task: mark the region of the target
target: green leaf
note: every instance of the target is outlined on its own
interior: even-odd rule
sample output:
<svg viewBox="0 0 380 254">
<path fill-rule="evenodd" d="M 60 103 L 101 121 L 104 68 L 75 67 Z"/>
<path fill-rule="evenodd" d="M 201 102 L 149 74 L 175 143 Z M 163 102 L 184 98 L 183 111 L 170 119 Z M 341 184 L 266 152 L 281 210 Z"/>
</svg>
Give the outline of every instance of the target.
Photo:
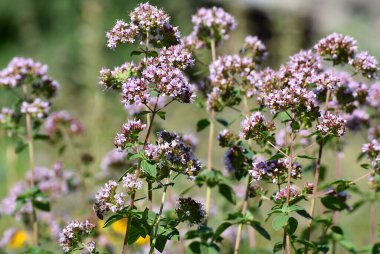
<svg viewBox="0 0 380 254">
<path fill-rule="evenodd" d="M 296 157 L 300 158 L 314 160 L 318 159 L 317 158 L 305 155 L 299 155 Z"/>
<path fill-rule="evenodd" d="M 331 230 L 335 233 L 341 235 L 345 234 L 344 233 L 341 227 L 335 225 L 331 227 Z"/>
<path fill-rule="evenodd" d="M 158 55 L 157 51 L 149 51 L 148 56 L 153 57 L 157 57 Z"/>
<path fill-rule="evenodd" d="M 322 198 L 321 197 L 321 201 L 324 206 L 329 209 L 335 211 L 341 211 L 345 209 L 345 205 L 343 201 L 337 197 L 333 196 L 326 196 Z"/>
<path fill-rule="evenodd" d="M 216 229 L 214 234 L 212 238 L 212 241 L 214 241 L 219 238 L 222 233 L 229 227 L 233 224 L 228 222 L 227 222 L 223 222 L 225 223 L 220 224 L 217 229 Z"/>
<path fill-rule="evenodd" d="M 222 126 L 227 127 L 229 126 L 229 123 L 225 120 L 220 118 L 216 118 L 216 121 L 222 125 Z"/>
<path fill-rule="evenodd" d="M 197 124 L 197 132 L 200 132 L 210 125 L 210 121 L 207 119 L 202 119 L 198 121 Z"/>
<path fill-rule="evenodd" d="M 160 252 L 163 252 L 164 249 L 168 239 L 167 238 L 167 237 L 162 235 L 158 235 L 156 240 L 155 249 L 156 249 Z"/>
<path fill-rule="evenodd" d="M 230 203 L 235 204 L 236 204 L 236 194 L 234 190 L 229 185 L 221 183 L 220 185 L 219 183 L 219 193 L 229 201 Z"/>
<path fill-rule="evenodd" d="M 298 226 L 298 222 L 294 217 L 290 217 L 288 221 L 288 224 L 287 231 L 289 235 L 293 235 L 295 232 Z"/>
<path fill-rule="evenodd" d="M 40 210 L 49 212 L 50 210 L 50 204 L 49 200 L 39 200 L 36 199 L 32 200 L 33 207 L 34 207 Z"/>
<path fill-rule="evenodd" d="M 165 120 L 166 118 L 166 112 L 160 111 L 158 113 L 157 111 L 157 115 L 162 119 Z"/>
<path fill-rule="evenodd" d="M 197 241 L 192 242 L 189 246 L 190 250 L 194 253 L 199 254 L 197 253 L 201 253 L 201 243 Z"/>
<path fill-rule="evenodd" d="M 373 244 L 375 245 L 373 246 L 371 254 L 380 254 L 380 243 L 375 243 L 377 244 Z"/>
<path fill-rule="evenodd" d="M 111 216 L 110 216 L 105 223 L 103 227 L 104 228 L 105 228 L 120 220 L 125 218 L 124 215 L 120 214 L 115 214 Z"/>
<path fill-rule="evenodd" d="M 33 139 L 38 140 L 48 140 L 51 138 L 47 135 L 39 134 L 35 134 L 33 137 Z"/>
<path fill-rule="evenodd" d="M 156 166 L 149 163 L 145 160 L 144 160 L 142 161 L 141 162 L 141 166 L 144 172 L 145 172 L 151 176 L 154 177 L 156 177 L 157 173 L 157 169 Z"/>
<path fill-rule="evenodd" d="M 135 50 L 136 51 L 132 51 L 130 54 L 130 56 L 139 55 L 143 54 L 144 52 L 143 51 L 139 51 Z"/>
<path fill-rule="evenodd" d="M 261 226 L 260 222 L 256 221 L 250 221 L 250 225 L 259 233 L 265 238 L 268 240 L 271 240 L 271 237 L 269 233 Z"/>
<path fill-rule="evenodd" d="M 27 143 L 22 142 L 18 142 L 16 145 L 15 149 L 15 153 L 18 154 L 20 153 L 28 146 Z"/>
<path fill-rule="evenodd" d="M 275 253 L 281 250 L 282 248 L 282 242 L 279 242 L 275 243 L 275 244 L 273 248 L 273 253 Z"/>
<path fill-rule="evenodd" d="M 273 222 L 272 220 L 272 225 L 273 229 L 277 231 L 281 229 L 286 226 L 290 217 L 288 215 L 282 214 L 274 218 Z"/>
</svg>

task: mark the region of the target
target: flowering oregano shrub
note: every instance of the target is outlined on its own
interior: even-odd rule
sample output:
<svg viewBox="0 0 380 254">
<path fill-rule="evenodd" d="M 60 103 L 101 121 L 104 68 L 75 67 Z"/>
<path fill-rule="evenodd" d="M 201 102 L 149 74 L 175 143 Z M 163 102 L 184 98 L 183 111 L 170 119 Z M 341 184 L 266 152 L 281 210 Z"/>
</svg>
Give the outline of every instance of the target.
<svg viewBox="0 0 380 254">
<path fill-rule="evenodd" d="M 380 182 L 380 128 L 377 115 L 380 109 L 380 83 L 374 81 L 378 73 L 377 59 L 365 51 L 361 52 L 355 39 L 345 35 L 334 33 L 320 40 L 311 48 L 302 50 L 289 57 L 288 61 L 276 69 L 265 66 L 268 51 L 264 43 L 256 36 L 248 35 L 242 43 L 240 50 L 229 55 L 218 55 L 218 48 L 238 25 L 234 17 L 219 7 L 201 8 L 192 17 L 193 30 L 188 36 L 181 36 L 179 29 L 171 24 L 169 15 L 163 10 L 148 3 L 141 3 L 130 13 L 127 21 L 120 20 L 106 33 L 107 47 L 115 51 L 126 43 L 136 48 L 129 54 L 136 57 L 136 62 L 127 61 L 118 67 L 100 69 L 99 84 L 104 91 L 113 90 L 118 93 L 120 104 L 128 114 L 128 120 L 114 128 L 116 136 L 108 142 L 115 147 L 101 160 L 101 173 L 90 179 L 101 183 L 101 187 L 92 193 L 90 200 L 92 208 L 80 222 L 50 212 L 52 206 L 69 193 L 86 187 L 86 173 L 66 171 L 59 160 L 52 168 L 34 166 L 34 140 L 45 140 L 57 147 L 61 156 L 67 144 L 74 149 L 73 140 L 84 133 L 84 126 L 67 111 L 50 112 L 51 102 L 59 87 L 57 82 L 47 75 L 47 66 L 30 59 L 15 58 L 0 73 L 0 89 L 13 91 L 17 96 L 16 103 L 1 109 L 0 126 L 16 138 L 18 152 L 28 147 L 30 166 L 25 178 L 13 187 L 1 204 L 1 214 L 14 216 L 34 232 L 34 246 L 28 251 L 41 251 L 39 226 L 47 226 L 52 230 L 49 239 L 55 239 L 64 252 L 113 253 L 102 236 L 104 228 L 117 229 L 122 236 L 121 253 L 137 253 L 139 243 L 147 243 L 143 253 L 172 253 L 176 248 L 185 253 L 242 253 L 249 249 L 255 253 L 337 253 L 340 247 L 352 253 L 366 252 L 378 253 L 380 248 L 375 208 L 379 200 Z M 157 124 L 157 118 L 167 119 L 166 108 L 173 104 L 189 107 L 196 105 L 207 112 L 208 117 L 198 121 L 195 126 L 198 132 L 208 129 L 207 153 L 197 157 L 195 151 L 199 140 L 189 134 L 181 134 L 176 130 L 167 130 Z M 370 232 L 368 246 L 355 246 L 339 221 L 339 217 L 350 215 L 365 204 L 369 205 Z M 351 140 L 346 137 L 359 132 L 365 137 L 358 159 L 364 172 L 358 179 L 342 179 L 340 161 Z M 217 169 L 214 155 L 216 146 L 222 148 L 224 169 Z M 332 181 L 324 181 L 325 171 L 334 171 L 336 178 Z M 368 188 L 359 188 L 357 182 L 368 178 Z M 87 154 L 82 157 L 83 164 L 90 164 L 92 157 Z M 326 153 L 335 154 L 335 163 L 326 160 Z M 187 76 L 190 70 L 200 69 L 200 74 Z M 15 233 L 11 228 L 7 233 L 8 243 Z M 268 240 L 265 245 L 258 244 L 258 237 Z M 211 55 L 204 60 L 200 50 Z M 205 198 L 196 198 L 200 192 Z M 70 223 L 62 227 L 63 220 Z M 200 158 L 208 158 L 205 164 Z"/>
</svg>

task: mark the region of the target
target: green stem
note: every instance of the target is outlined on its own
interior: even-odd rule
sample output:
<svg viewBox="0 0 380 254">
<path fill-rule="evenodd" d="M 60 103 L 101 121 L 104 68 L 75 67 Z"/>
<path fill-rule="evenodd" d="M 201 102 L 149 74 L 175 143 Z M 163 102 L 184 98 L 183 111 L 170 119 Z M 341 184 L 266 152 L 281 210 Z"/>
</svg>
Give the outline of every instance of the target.
<svg viewBox="0 0 380 254">
<path fill-rule="evenodd" d="M 158 96 L 153 110 L 148 129 L 144 142 L 143 149 L 145 149 L 148 143 L 148 142 L 155 116 L 157 112 L 157 106 L 159 97 Z M 123 244 L 122 254 L 126 254 L 127 252 L 127 248 L 130 230 L 130 225 L 133 217 L 129 216 L 127 218 L 127 224 L 126 228 L 125 233 Z M 138 178 L 140 174 L 141 168 L 141 158 L 138 163 L 137 171 L 137 175 L 136 178 Z M 130 207 L 131 208 L 133 208 L 135 199 L 135 194 L 134 192 L 131 196 Z"/>
<path fill-rule="evenodd" d="M 29 157 L 29 165 L 31 172 L 30 187 L 34 187 L 35 185 L 35 171 L 34 150 L 33 134 L 32 125 L 32 121 L 31 116 L 28 112 L 26 115 L 26 122 L 27 138 Z M 33 240 L 36 245 L 39 245 L 39 231 L 37 217 L 36 212 L 34 206 L 32 206 L 32 214 L 31 218 L 33 234 Z M 28 87 L 24 84 L 22 88 L 24 93 L 25 98 L 26 98 L 28 93 L 27 88 Z"/>
<path fill-rule="evenodd" d="M 312 222 L 314 215 L 315 209 L 315 205 L 317 194 L 318 185 L 320 172 L 321 162 L 322 155 L 323 149 L 323 141 L 320 141 L 319 144 L 319 148 L 318 157 L 316 165 L 316 170 L 314 178 L 313 187 L 313 191 L 312 196 L 311 205 L 309 213 L 312 218 L 309 223 L 306 235 L 306 240 L 309 241 L 310 239 L 312 226 Z M 308 252 L 308 248 L 306 245 L 305 250 L 305 254 L 309 253 Z"/>
<path fill-rule="evenodd" d="M 245 216 L 247 212 L 248 206 L 249 190 L 250 184 L 252 180 L 252 177 L 249 175 L 247 184 L 246 189 L 245 196 L 242 209 L 242 215 Z M 238 254 L 239 249 L 240 245 L 241 236 L 243 225 L 241 222 L 238 227 L 238 229 L 236 237 L 234 250 L 234 254 Z"/>
<path fill-rule="evenodd" d="M 158 231 L 159 226 L 162 214 L 165 201 L 169 182 L 170 180 L 170 173 L 168 178 L 162 194 L 160 208 L 159 212 L 154 228 L 154 235 L 152 240 L 151 243 L 149 254 L 154 254 L 155 244 L 156 244 Z"/>
<path fill-rule="evenodd" d="M 214 130 L 214 117 L 215 113 L 212 109 L 209 115 L 210 126 L 209 130 L 208 149 L 208 153 L 207 170 L 211 171 L 212 169 L 212 150 L 213 146 Z M 209 214 L 210 209 L 211 195 L 211 189 L 208 185 L 206 188 L 206 199 L 205 203 L 206 219 L 205 223 L 207 224 L 207 218 Z M 215 41 L 213 38 L 211 41 L 211 49 L 212 61 L 214 62 L 216 59 L 216 52 Z"/>
</svg>

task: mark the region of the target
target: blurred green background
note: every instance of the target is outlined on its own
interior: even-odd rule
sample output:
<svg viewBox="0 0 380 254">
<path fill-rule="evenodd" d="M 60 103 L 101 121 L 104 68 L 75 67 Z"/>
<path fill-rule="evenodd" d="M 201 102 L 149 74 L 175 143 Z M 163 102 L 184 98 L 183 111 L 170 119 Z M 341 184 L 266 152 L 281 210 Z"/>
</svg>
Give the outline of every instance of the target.
<svg viewBox="0 0 380 254">
<path fill-rule="evenodd" d="M 98 72 L 103 66 L 112 67 L 132 59 L 128 56 L 132 49 L 127 46 L 123 46 L 114 51 L 107 49 L 105 34 L 114 24 L 117 19 L 128 19 L 128 13 L 141 1 L 123 0 L 0 0 L 0 68 L 4 68 L 13 56 L 30 57 L 49 65 L 49 74 L 62 85 L 58 97 L 53 100 L 53 110 L 66 109 L 83 122 L 86 128 L 86 135 L 83 137 L 81 151 L 91 153 L 95 159 L 93 171 L 97 171 L 102 156 L 113 147 L 113 137 L 128 116 L 122 106 L 118 95 L 112 92 L 103 92 L 97 82 Z M 189 34 L 192 28 L 191 17 L 198 7 L 216 5 L 221 6 L 234 15 L 239 23 L 238 29 L 233 32 L 230 39 L 223 44 L 218 53 L 236 53 L 247 34 L 258 35 L 267 45 L 270 55 L 265 65 L 276 68 L 286 60 L 288 56 L 304 48 L 310 47 L 320 38 L 332 32 L 338 32 L 352 36 L 358 40 L 361 48 L 380 58 L 380 2 L 376 0 L 323 0 L 319 1 L 291 0 L 235 0 L 231 1 L 171 0 L 149 1 L 163 8 L 171 15 L 173 24 L 178 25 L 183 35 Z M 0 133 L 0 199 L 5 196 L 8 188 L 24 175 L 27 165 L 27 157 L 25 152 L 18 157 L 13 153 L 14 145 L 4 133 Z M 195 107 L 177 104 L 168 108 L 167 121 L 161 123 L 167 129 L 185 133 L 190 132 L 195 133 L 196 121 L 206 116 L 204 111 Z M 351 179 L 363 174 L 363 170 L 354 162 L 364 140 L 361 135 L 346 138 L 350 145 L 342 162 L 343 176 Z M 349 219 L 349 224 L 345 225 L 345 215 L 341 218 L 343 227 L 354 229 L 355 235 L 350 236 L 354 242 L 363 245 L 368 243 L 369 227 L 366 206 Z M 59 156 L 46 145 L 38 144 L 37 165 L 50 166 Z M 199 135 L 200 146 L 197 152 L 201 160 L 206 161 L 207 131 Z M 213 158 L 217 168 L 223 168 L 222 149 L 218 149 Z M 64 155 L 72 161 L 78 160 L 79 153 L 73 152 Z M 335 165 L 335 160 L 332 153 L 325 158 L 327 165 Z M 0 107 L 10 99 L 6 95 L 0 93 Z"/>
</svg>

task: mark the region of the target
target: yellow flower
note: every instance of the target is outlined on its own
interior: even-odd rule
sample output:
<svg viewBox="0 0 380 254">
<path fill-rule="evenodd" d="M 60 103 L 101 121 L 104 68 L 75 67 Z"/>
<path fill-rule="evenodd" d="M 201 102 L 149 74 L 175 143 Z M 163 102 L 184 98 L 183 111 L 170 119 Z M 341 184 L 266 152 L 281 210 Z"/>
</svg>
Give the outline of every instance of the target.
<svg viewBox="0 0 380 254">
<path fill-rule="evenodd" d="M 136 243 L 138 245 L 144 245 L 149 243 L 150 242 L 150 238 L 149 235 L 145 235 L 147 236 L 144 238 L 140 236 L 137 240 Z"/>
<path fill-rule="evenodd" d="M 13 234 L 11 239 L 9 243 L 8 242 L 8 247 L 16 249 L 21 248 L 24 246 L 28 239 L 28 234 L 23 230 L 18 230 Z"/>
<path fill-rule="evenodd" d="M 123 235 L 125 234 L 127 224 L 127 220 L 125 219 L 121 219 L 123 220 L 120 220 L 116 222 L 111 225 L 112 230 L 116 233 Z"/>
</svg>

